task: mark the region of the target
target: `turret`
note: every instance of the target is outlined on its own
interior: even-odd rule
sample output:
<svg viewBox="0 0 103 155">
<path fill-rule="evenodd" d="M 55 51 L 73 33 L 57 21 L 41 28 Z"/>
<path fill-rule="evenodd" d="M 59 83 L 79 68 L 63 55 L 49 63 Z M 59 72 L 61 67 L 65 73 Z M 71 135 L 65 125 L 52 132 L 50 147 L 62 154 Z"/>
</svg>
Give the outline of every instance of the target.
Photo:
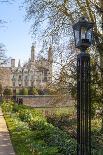
<svg viewBox="0 0 103 155">
<path fill-rule="evenodd" d="M 21 64 L 19 59 L 18 66 L 19 67 L 21 67 Z"/>
<path fill-rule="evenodd" d="M 35 58 L 35 54 L 34 56 L 35 52 L 35 49 L 34 44 L 33 42 L 31 49 L 31 62 L 34 62 Z"/>
<path fill-rule="evenodd" d="M 11 59 L 11 67 L 14 68 L 15 66 L 15 59 Z"/>
</svg>

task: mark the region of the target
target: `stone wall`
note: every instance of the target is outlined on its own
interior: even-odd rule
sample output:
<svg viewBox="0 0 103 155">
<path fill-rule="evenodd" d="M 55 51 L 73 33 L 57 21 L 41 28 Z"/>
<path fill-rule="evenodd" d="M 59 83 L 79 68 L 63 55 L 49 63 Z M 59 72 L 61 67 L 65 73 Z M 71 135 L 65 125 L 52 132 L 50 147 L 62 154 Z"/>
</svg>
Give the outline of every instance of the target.
<svg viewBox="0 0 103 155">
<path fill-rule="evenodd" d="M 26 105 L 34 107 L 48 107 L 57 106 L 55 107 L 64 106 L 62 107 L 67 106 L 71 106 L 75 103 L 75 99 L 74 101 L 70 96 L 59 97 L 61 96 L 46 95 L 38 95 L 34 96 L 30 95 L 30 96 L 17 95 L 16 98 L 17 99 L 18 99 L 22 98 L 23 100 L 23 104 Z"/>
</svg>

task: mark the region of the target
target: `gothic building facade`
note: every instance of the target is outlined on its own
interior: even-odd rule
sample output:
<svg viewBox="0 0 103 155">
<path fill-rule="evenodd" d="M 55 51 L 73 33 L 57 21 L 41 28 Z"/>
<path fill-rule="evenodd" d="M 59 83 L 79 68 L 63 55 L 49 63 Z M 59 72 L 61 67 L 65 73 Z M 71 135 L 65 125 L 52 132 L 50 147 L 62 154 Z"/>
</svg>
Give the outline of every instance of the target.
<svg viewBox="0 0 103 155">
<path fill-rule="evenodd" d="M 51 46 L 49 47 L 48 52 L 48 57 L 47 59 L 43 58 L 35 59 L 35 48 L 33 44 L 32 43 L 31 52 L 31 57 L 25 65 L 21 66 L 20 61 L 19 62 L 17 68 L 15 65 L 15 59 L 11 59 L 11 67 L 9 67 L 3 68 L 3 72 L 5 70 L 6 73 L 0 82 L 1 82 L 4 87 L 9 87 L 13 89 L 18 89 L 28 87 L 44 88 L 43 89 L 47 86 L 46 85 L 52 82 L 52 65 L 53 59 L 52 54 L 52 50 Z M 3 79 L 7 78 L 6 80 Z M 4 82 L 2 81 L 4 80 Z"/>
</svg>

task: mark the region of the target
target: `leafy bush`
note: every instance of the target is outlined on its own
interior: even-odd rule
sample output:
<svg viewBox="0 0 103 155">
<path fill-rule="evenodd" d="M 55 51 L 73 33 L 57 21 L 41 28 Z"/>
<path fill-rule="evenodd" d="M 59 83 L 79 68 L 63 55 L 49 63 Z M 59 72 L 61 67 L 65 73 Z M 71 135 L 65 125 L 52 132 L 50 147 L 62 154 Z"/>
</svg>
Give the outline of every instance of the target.
<svg viewBox="0 0 103 155">
<path fill-rule="evenodd" d="M 26 88 L 21 88 L 23 89 L 19 90 L 19 95 L 28 95 L 28 89 Z"/>
<path fill-rule="evenodd" d="M 38 94 L 40 95 L 44 95 L 44 91 L 42 89 L 38 89 Z"/>
<path fill-rule="evenodd" d="M 6 115 L 5 114 L 5 118 L 10 132 L 11 137 L 10 135 L 12 142 L 13 146 L 16 153 L 16 155 L 24 155 L 22 154 L 29 155 L 33 153 L 30 151 L 30 147 L 28 146 L 27 139 L 29 139 L 33 135 L 29 129 L 26 123 L 20 121 L 16 115 L 10 115 L 12 116 Z"/>
<path fill-rule="evenodd" d="M 50 147 L 58 147 L 61 153 L 62 152 L 63 154 L 67 154 L 71 153 L 72 154 L 70 155 L 75 154 L 76 148 L 76 144 L 75 140 L 74 140 L 71 138 L 64 132 L 55 127 L 49 123 L 47 123 L 46 119 L 40 116 L 36 116 L 31 120 L 25 119 L 25 117 L 21 116 L 23 117 L 19 117 L 23 119 L 21 120 L 26 120 L 28 123 L 31 130 L 35 131 L 35 130 L 43 132 L 44 134 L 41 135 L 45 137 L 42 137 L 45 141 Z M 26 114 L 22 112 L 23 116 L 24 115 Z M 27 115 L 27 112 L 26 113 Z"/>
<path fill-rule="evenodd" d="M 30 113 L 28 109 L 21 109 L 18 111 L 18 115 L 22 121 L 27 122 L 31 121 L 33 118 L 32 119 L 32 114 Z"/>
<path fill-rule="evenodd" d="M 15 104 L 11 101 L 7 101 L 9 102 L 4 101 L 1 106 L 4 113 L 8 112 L 12 112 L 14 105 Z"/>
<path fill-rule="evenodd" d="M 28 91 L 28 95 L 38 95 L 38 90 L 34 87 L 29 87 Z"/>
<path fill-rule="evenodd" d="M 11 89 L 7 88 L 5 88 L 3 92 L 4 97 L 5 96 L 8 95 L 12 95 L 12 93 Z"/>
</svg>

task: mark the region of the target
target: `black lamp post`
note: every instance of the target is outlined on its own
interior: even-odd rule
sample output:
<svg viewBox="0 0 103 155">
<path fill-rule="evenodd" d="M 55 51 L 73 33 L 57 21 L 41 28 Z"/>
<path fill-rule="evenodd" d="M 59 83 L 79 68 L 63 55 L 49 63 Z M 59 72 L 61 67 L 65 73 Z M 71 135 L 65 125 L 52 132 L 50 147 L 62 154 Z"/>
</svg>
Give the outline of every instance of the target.
<svg viewBox="0 0 103 155">
<path fill-rule="evenodd" d="M 75 46 L 81 50 L 81 52 L 77 57 L 77 155 L 91 155 L 91 110 L 90 93 L 90 56 L 87 52 L 86 54 L 86 49 L 92 44 L 93 38 L 93 23 L 86 21 L 88 20 L 84 17 L 82 17 L 77 23 L 73 25 L 74 34 L 75 42 Z"/>
</svg>

